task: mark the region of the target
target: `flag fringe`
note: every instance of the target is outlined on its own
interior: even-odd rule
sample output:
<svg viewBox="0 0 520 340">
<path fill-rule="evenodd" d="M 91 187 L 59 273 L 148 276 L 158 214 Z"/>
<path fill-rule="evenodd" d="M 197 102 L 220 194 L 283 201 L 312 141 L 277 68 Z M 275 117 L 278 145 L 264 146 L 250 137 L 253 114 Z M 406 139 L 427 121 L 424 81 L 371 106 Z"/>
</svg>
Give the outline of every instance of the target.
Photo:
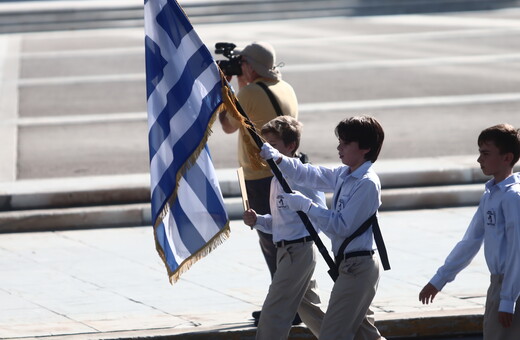
<svg viewBox="0 0 520 340">
<path fill-rule="evenodd" d="M 222 102 L 215 110 L 208 123 L 208 126 L 205 133 L 198 146 L 195 150 L 185 162 L 179 169 L 176 175 L 176 185 L 172 194 L 162 209 L 157 218 L 154 225 L 155 229 L 160 223 L 162 221 L 169 211 L 169 207 L 175 200 L 177 196 L 178 189 L 178 185 L 181 179 L 184 175 L 196 162 L 202 151 L 207 143 L 207 141 L 212 132 L 211 127 L 214 123 L 219 113 L 225 111 L 225 106 Z"/>
<path fill-rule="evenodd" d="M 172 285 L 177 282 L 182 274 L 191 268 L 192 265 L 210 253 L 216 248 L 229 238 L 231 230 L 230 232 L 229 220 L 224 227 L 210 240 L 199 250 L 182 262 L 176 270 L 172 272 L 168 271 L 169 278 Z"/>
<path fill-rule="evenodd" d="M 179 279 L 180 275 L 186 271 L 196 262 L 208 254 L 225 240 L 229 237 L 230 231 L 229 224 L 229 220 L 223 228 L 209 241 L 199 250 L 186 259 L 173 272 L 169 267 L 164 252 L 157 238 L 157 234 L 155 230 L 168 213 L 171 205 L 176 199 L 178 191 L 178 184 L 183 176 L 196 161 L 207 143 L 207 141 L 212 132 L 211 128 L 220 113 L 226 111 L 233 109 L 238 113 L 234 104 L 230 105 L 225 99 L 215 110 L 211 117 L 204 135 L 196 149 L 179 169 L 176 176 L 176 185 L 172 194 L 162 209 L 154 223 L 154 236 L 156 245 L 156 249 L 163 262 L 166 267 L 171 285 Z M 241 119 L 246 125 L 244 118 Z M 223 77 L 221 73 L 221 78 Z"/>
<path fill-rule="evenodd" d="M 260 134 L 256 127 L 248 122 L 244 116 L 240 113 L 236 107 L 235 100 L 236 102 L 236 97 L 229 86 L 222 73 L 221 72 L 222 86 L 222 93 L 227 112 L 229 114 L 240 123 L 243 128 L 248 129 L 253 129 L 260 137 Z M 250 163 L 253 169 L 258 170 L 263 170 L 269 168 L 267 164 L 263 159 L 259 157 L 259 148 L 254 142 L 250 135 L 246 135 L 243 139 L 244 145 L 247 151 L 247 155 Z"/>
</svg>

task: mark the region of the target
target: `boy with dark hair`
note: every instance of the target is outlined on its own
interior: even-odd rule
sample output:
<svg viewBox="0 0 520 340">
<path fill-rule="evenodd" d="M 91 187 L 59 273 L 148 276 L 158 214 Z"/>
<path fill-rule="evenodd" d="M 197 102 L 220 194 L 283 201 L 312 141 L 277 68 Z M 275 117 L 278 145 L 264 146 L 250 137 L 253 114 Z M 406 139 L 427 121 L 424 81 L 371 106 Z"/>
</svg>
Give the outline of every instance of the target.
<svg viewBox="0 0 520 340">
<path fill-rule="evenodd" d="M 260 155 L 265 159 L 274 159 L 278 164 L 283 174 L 299 185 L 326 192 L 334 192 L 331 210 L 315 205 L 309 198 L 297 191 L 291 194 L 283 194 L 284 201 L 291 210 L 305 212 L 332 241 L 333 251 L 339 263 L 339 276 L 335 282 L 320 332 L 319 340 L 356 339 L 378 340 L 382 338 L 374 323 L 373 313 L 369 307 L 375 295 L 380 275 L 379 263 L 374 254 L 375 247 L 371 227 L 353 240 L 338 254 L 342 243 L 348 237 L 377 211 L 381 203 L 379 178 L 373 170 L 371 165 L 377 160 L 384 138 L 384 132 L 377 119 L 367 116 L 346 118 L 337 125 L 335 132 L 339 142 L 337 149 L 341 160 L 344 165 L 333 169 L 298 162 L 291 158 L 283 156 L 268 144 L 264 144 Z"/>
<path fill-rule="evenodd" d="M 435 275 L 419 294 L 419 300 L 424 304 L 432 302 L 437 293 L 449 282 L 453 281 L 456 275 L 469 264 L 484 242 L 484 254 L 491 275 L 490 284 L 487 294 L 483 328 L 484 340 L 518 340 L 520 336 L 520 308 L 519 304 L 520 294 L 520 173 L 513 173 L 513 167 L 520 157 L 520 131 L 507 124 L 501 124 L 483 130 L 478 138 L 479 154 L 478 161 L 484 174 L 494 177 L 487 182 L 477 210 L 463 238 L 453 249 Z"/>
<path fill-rule="evenodd" d="M 316 337 L 318 337 L 324 313 L 319 307 L 320 301 L 315 282 L 312 278 L 316 264 L 316 258 L 312 239 L 298 215 L 287 207 L 282 195 L 283 189 L 277 179 L 273 178 L 271 182 L 270 193 L 270 214 L 258 215 L 254 210 L 250 209 L 244 212 L 243 219 L 245 224 L 263 232 L 271 234 L 277 250 L 276 254 L 277 268 L 275 272 L 259 318 L 256 339 L 274 340 L 279 339 L 287 339 L 297 311 L 303 321 Z M 280 116 L 263 125 L 261 132 L 264 139 L 280 152 L 286 156 L 300 162 L 295 156 L 300 140 L 302 124 L 290 116 Z M 295 187 L 311 197 L 313 202 L 319 206 L 326 208 L 324 193 L 295 185 L 288 179 L 287 181 L 291 187 Z"/>
</svg>

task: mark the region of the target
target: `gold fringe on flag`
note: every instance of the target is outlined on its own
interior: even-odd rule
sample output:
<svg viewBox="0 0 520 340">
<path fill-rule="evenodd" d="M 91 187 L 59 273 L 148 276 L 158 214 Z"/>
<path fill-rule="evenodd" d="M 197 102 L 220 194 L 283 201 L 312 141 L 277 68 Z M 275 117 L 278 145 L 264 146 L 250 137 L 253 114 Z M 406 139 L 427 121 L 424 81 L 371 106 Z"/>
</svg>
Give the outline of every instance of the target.
<svg viewBox="0 0 520 340">
<path fill-rule="evenodd" d="M 221 71 L 223 101 L 226 108 L 227 113 L 240 123 L 241 127 L 244 129 L 253 129 L 260 137 L 260 134 L 256 127 L 249 122 L 238 110 L 235 103 L 238 101 L 235 95 L 229 86 L 224 76 Z M 267 169 L 269 166 L 259 155 L 259 149 L 252 138 L 249 133 L 245 133 L 243 140 L 252 169 L 259 170 Z"/>
<path fill-rule="evenodd" d="M 155 230 L 160 224 L 169 211 L 171 205 L 176 199 L 178 191 L 178 183 L 187 170 L 194 164 L 207 143 L 207 141 L 212 132 L 211 128 L 220 113 L 226 111 L 230 108 L 236 109 L 235 105 L 230 105 L 224 101 L 217 108 L 212 115 L 208 124 L 205 134 L 201 140 L 198 147 L 180 168 L 176 176 L 176 186 L 172 194 L 163 208 L 154 224 L 154 236 L 156 245 L 156 249 L 164 264 L 168 273 L 170 283 L 173 284 L 178 281 L 180 275 L 187 271 L 196 262 L 207 255 L 218 246 L 230 237 L 230 232 L 229 219 L 223 228 L 216 234 L 202 247 L 182 262 L 175 271 L 172 271 L 167 264 L 166 257 L 158 241 Z"/>
<path fill-rule="evenodd" d="M 183 261 L 175 271 L 170 271 L 167 265 L 166 267 L 168 271 L 169 280 L 172 285 L 177 282 L 182 274 L 191 268 L 192 265 L 210 253 L 227 239 L 230 237 L 230 232 L 229 219 L 224 228 L 223 228 L 214 236 L 201 248 L 199 250 Z M 163 256 L 162 254 L 159 255 Z"/>
<path fill-rule="evenodd" d="M 171 205 L 177 197 L 179 181 L 186 172 L 196 161 L 206 144 L 208 139 L 212 132 L 211 128 L 220 113 L 226 112 L 239 122 L 244 129 L 251 128 L 258 132 L 254 126 L 239 112 L 236 105 L 237 99 L 221 71 L 221 76 L 223 101 L 214 112 L 207 127 L 205 135 L 201 140 L 198 147 L 180 168 L 176 176 L 176 187 L 154 223 L 154 230 L 158 227 L 169 211 Z M 196 262 L 207 255 L 218 246 L 228 239 L 230 235 L 229 219 L 225 226 L 202 247 L 197 251 L 182 262 L 176 270 L 172 271 L 167 264 L 166 257 L 158 241 L 156 231 L 154 234 L 157 252 L 162 259 L 168 273 L 170 283 L 173 284 L 178 281 L 181 275 L 188 270 Z M 244 139 L 245 144 L 251 164 L 256 169 L 263 169 L 268 167 L 264 160 L 259 157 L 259 149 L 250 136 Z"/>
</svg>

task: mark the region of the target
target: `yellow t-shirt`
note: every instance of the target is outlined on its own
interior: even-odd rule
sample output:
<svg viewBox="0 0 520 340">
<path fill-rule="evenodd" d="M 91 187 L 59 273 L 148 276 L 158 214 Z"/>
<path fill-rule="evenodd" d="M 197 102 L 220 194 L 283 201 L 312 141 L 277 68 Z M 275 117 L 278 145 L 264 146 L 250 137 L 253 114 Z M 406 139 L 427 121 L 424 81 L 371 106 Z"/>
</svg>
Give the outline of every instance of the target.
<svg viewBox="0 0 520 340">
<path fill-rule="evenodd" d="M 273 93 L 281 108 L 284 115 L 288 115 L 298 119 L 298 105 L 296 95 L 292 87 L 286 82 L 282 80 L 276 80 L 264 78 L 260 78 L 240 89 L 237 95 L 238 100 L 243 109 L 258 131 L 265 124 L 278 116 L 267 94 L 256 82 L 262 82 L 266 84 Z M 272 172 L 267 164 L 263 162 L 264 166 L 262 169 L 254 168 L 249 157 L 249 152 L 254 152 L 258 154 L 259 150 L 251 137 L 249 132 L 244 128 L 234 119 L 229 114 L 228 117 L 231 123 L 235 127 L 239 126 L 238 143 L 238 160 L 240 165 L 244 171 L 244 176 L 246 180 L 253 180 L 260 179 L 272 176 Z M 253 148 L 247 146 L 253 144 Z"/>
</svg>

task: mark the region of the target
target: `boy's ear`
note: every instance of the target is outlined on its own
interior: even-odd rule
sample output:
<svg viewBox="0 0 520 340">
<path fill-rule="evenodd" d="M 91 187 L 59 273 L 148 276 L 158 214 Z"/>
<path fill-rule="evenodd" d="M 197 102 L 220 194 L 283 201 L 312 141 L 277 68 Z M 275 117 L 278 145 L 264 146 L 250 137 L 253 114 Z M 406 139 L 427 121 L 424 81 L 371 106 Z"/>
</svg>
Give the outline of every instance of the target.
<svg viewBox="0 0 520 340">
<path fill-rule="evenodd" d="M 289 143 L 288 147 L 292 154 L 294 154 L 296 151 L 296 142 L 294 141 L 290 143 Z"/>
<path fill-rule="evenodd" d="M 508 152 L 504 154 L 504 162 L 505 160 L 508 164 L 512 164 L 513 158 L 514 157 L 512 152 Z"/>
</svg>

